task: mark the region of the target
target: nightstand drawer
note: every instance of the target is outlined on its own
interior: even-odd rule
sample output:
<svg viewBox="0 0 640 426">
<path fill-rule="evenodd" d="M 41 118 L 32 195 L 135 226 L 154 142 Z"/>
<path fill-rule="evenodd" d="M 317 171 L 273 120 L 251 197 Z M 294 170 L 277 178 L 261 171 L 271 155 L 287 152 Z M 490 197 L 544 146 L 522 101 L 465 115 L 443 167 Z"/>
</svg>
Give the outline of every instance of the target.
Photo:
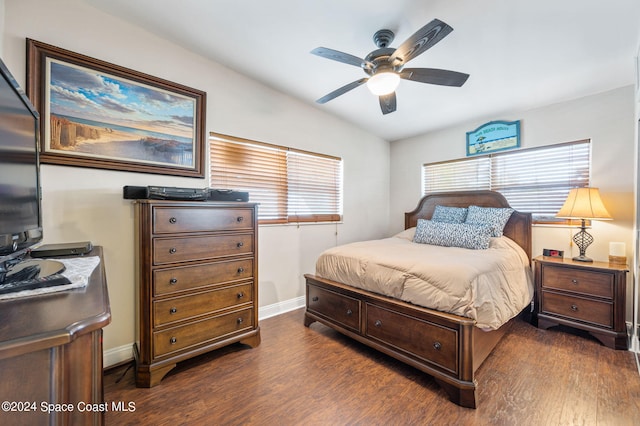
<svg viewBox="0 0 640 426">
<path fill-rule="evenodd" d="M 613 328 L 613 304 L 608 302 L 591 300 L 573 296 L 542 291 L 542 301 L 541 312 L 554 315 L 558 315 L 588 323 L 609 328 Z"/>
<path fill-rule="evenodd" d="M 542 270 L 542 285 L 543 289 L 555 289 L 569 291 L 586 295 L 600 297 L 608 299 L 613 299 L 614 293 L 614 277 L 611 273 L 593 271 L 581 270 L 557 266 L 545 265 Z"/>
</svg>

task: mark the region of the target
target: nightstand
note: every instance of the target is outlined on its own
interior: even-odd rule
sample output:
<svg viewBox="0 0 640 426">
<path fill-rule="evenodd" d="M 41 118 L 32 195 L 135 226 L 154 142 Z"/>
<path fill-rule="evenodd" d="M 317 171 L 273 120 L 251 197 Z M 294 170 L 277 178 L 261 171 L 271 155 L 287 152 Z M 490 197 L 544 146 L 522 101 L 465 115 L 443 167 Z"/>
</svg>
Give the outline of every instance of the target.
<svg viewBox="0 0 640 426">
<path fill-rule="evenodd" d="M 534 322 L 537 318 L 537 326 L 544 329 L 561 324 L 587 331 L 606 346 L 616 349 L 627 349 L 628 345 L 625 320 L 626 278 L 628 267 L 604 262 L 581 262 L 568 259 L 540 256 L 535 258 L 535 281 L 536 293 Z"/>
</svg>

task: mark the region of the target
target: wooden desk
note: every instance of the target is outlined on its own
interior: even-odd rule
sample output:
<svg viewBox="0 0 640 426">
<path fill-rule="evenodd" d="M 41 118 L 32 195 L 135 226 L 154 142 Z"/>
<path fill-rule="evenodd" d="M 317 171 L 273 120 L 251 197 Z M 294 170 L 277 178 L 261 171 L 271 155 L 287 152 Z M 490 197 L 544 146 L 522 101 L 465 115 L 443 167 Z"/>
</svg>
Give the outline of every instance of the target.
<svg viewBox="0 0 640 426">
<path fill-rule="evenodd" d="M 103 387 L 102 328 L 110 323 L 111 317 L 101 246 L 85 256 L 99 256 L 101 260 L 93 272 L 86 287 L 36 296 L 0 301 L 0 405 L 0 424 L 23 425 L 38 425 L 42 424 L 65 425 L 69 424 L 96 425 L 104 423 Z M 48 404 L 60 404 L 55 407 Z"/>
</svg>

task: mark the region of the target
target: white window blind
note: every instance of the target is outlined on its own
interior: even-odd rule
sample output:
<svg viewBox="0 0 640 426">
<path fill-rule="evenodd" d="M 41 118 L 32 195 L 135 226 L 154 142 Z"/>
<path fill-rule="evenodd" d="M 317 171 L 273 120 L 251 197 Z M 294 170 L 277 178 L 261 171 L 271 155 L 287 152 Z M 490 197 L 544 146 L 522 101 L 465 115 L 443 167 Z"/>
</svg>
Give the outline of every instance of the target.
<svg viewBox="0 0 640 426">
<path fill-rule="evenodd" d="M 571 188 L 590 186 L 590 141 L 583 140 L 575 142 L 487 155 L 478 157 L 423 165 L 423 193 L 476 189 L 489 189 L 502 193 L 512 206 L 519 211 L 532 212 L 535 222 L 564 222 L 555 218 L 557 212 L 563 204 Z"/>
<path fill-rule="evenodd" d="M 260 223 L 314 222 L 340 221 L 342 217 L 342 160 L 337 157 L 302 151 L 286 147 L 258 142 L 212 133 L 210 139 L 211 187 L 249 191 L 250 201 L 260 203 L 258 211 Z"/>
</svg>

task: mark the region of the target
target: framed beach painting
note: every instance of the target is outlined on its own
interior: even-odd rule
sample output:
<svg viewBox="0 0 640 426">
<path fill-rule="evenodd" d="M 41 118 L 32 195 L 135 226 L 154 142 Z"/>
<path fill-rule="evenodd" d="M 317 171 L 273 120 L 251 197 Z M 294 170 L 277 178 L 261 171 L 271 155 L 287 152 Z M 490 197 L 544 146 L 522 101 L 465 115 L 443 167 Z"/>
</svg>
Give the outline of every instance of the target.
<svg viewBox="0 0 640 426">
<path fill-rule="evenodd" d="M 204 177 L 206 135 L 204 125 L 207 93 L 27 38 L 27 95 L 41 115 L 40 132 L 41 162 L 53 164 L 192 177 Z"/>
</svg>

